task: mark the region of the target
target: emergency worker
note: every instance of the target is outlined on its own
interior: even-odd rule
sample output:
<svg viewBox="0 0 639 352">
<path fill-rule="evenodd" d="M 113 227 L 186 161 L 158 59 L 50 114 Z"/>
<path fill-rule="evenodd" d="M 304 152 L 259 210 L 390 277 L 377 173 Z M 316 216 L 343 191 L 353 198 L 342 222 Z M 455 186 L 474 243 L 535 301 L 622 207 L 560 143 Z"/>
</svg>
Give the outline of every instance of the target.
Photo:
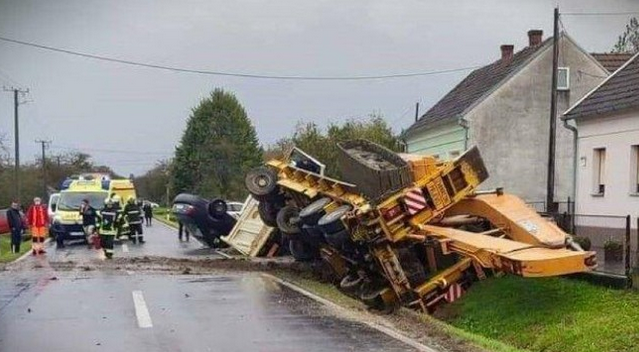
<svg viewBox="0 0 639 352">
<path fill-rule="evenodd" d="M 113 200 L 110 198 L 106 198 L 104 206 L 100 213 L 101 217 L 100 226 L 100 230 L 99 232 L 102 246 L 107 259 L 112 259 L 114 252 L 114 244 L 115 236 L 118 234 L 117 225 L 120 213 L 115 207 Z"/>
<path fill-rule="evenodd" d="M 122 215 L 122 213 L 121 198 L 113 192 L 110 198 L 112 200 L 112 204 L 114 208 L 118 214 L 118 220 L 115 225 L 117 231 L 117 235 L 116 235 L 118 239 L 122 237 L 122 230 L 125 223 L 125 219 Z"/>
<path fill-rule="evenodd" d="M 129 226 L 130 236 L 134 243 L 144 243 L 142 226 L 141 209 L 135 201 L 133 197 L 129 197 L 123 211 L 124 216 Z"/>
<path fill-rule="evenodd" d="M 32 255 L 47 253 L 44 249 L 44 243 L 47 232 L 47 226 L 49 222 L 47 209 L 41 202 L 41 198 L 36 197 L 33 204 L 29 208 L 27 212 L 27 223 L 31 230 L 32 242 Z"/>
<path fill-rule="evenodd" d="M 79 212 L 82 217 L 82 222 L 83 228 L 89 248 L 92 248 L 94 242 L 92 237 L 96 235 L 96 228 L 98 217 L 96 209 L 90 204 L 88 199 L 83 199 Z"/>
</svg>

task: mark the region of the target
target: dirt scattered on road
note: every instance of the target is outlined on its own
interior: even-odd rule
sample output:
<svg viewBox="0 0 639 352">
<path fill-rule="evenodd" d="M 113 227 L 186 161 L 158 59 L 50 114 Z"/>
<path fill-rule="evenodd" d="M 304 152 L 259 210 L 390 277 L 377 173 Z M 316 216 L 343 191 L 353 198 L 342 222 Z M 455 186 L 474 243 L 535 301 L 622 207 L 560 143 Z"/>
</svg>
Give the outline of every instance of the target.
<svg viewBox="0 0 639 352">
<path fill-rule="evenodd" d="M 143 274 L 198 275 L 217 274 L 228 272 L 267 272 L 282 277 L 303 287 L 352 311 L 352 319 L 362 321 L 375 320 L 378 324 L 392 328 L 425 345 L 434 346 L 441 352 L 485 352 L 487 351 L 464 339 L 455 336 L 445 329 L 445 325 L 431 317 L 403 308 L 391 314 L 384 314 L 368 310 L 360 301 L 346 297 L 329 282 L 320 266 L 279 258 L 275 260 L 237 258 L 207 258 L 201 259 L 146 256 L 142 257 L 121 257 L 110 260 L 100 259 L 90 259 L 79 263 L 71 260 L 49 261 L 47 265 L 24 261 L 0 266 L 0 271 L 47 270 L 54 272 L 85 272 L 96 271 L 126 274 L 132 272 Z M 304 286 L 304 282 L 313 282 L 312 287 Z"/>
</svg>

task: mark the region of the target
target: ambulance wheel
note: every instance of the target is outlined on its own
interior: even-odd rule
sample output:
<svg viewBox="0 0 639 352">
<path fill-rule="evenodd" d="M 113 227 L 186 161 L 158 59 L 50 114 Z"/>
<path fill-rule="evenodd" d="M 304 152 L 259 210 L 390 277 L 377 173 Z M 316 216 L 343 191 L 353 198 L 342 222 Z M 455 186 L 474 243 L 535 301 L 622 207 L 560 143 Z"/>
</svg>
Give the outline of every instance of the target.
<svg viewBox="0 0 639 352">
<path fill-rule="evenodd" d="M 245 185 L 249 192 L 258 200 L 264 200 L 277 193 L 277 174 L 273 169 L 266 167 L 259 167 L 253 169 L 248 172 L 245 178 Z"/>
<path fill-rule="evenodd" d="M 321 228 L 323 232 L 331 234 L 339 232 L 346 229 L 344 224 L 342 223 L 341 218 L 353 208 L 349 205 L 342 205 L 333 211 L 324 215 L 319 219 L 317 224 Z"/>
<path fill-rule="evenodd" d="M 326 214 L 324 207 L 329 204 L 332 200 L 327 197 L 315 201 L 310 204 L 302 209 L 299 214 L 300 220 L 306 225 L 312 226 L 316 225 L 319 219 Z"/>
<path fill-rule="evenodd" d="M 227 213 L 228 209 L 227 203 L 224 200 L 220 199 L 215 199 L 209 203 L 208 206 L 208 211 L 210 216 L 215 218 L 219 218 L 223 216 L 223 215 Z"/>
<path fill-rule="evenodd" d="M 300 233 L 299 220 L 299 209 L 292 205 L 287 205 L 278 211 L 276 219 L 277 226 L 280 231 L 288 235 L 294 235 Z"/>
</svg>

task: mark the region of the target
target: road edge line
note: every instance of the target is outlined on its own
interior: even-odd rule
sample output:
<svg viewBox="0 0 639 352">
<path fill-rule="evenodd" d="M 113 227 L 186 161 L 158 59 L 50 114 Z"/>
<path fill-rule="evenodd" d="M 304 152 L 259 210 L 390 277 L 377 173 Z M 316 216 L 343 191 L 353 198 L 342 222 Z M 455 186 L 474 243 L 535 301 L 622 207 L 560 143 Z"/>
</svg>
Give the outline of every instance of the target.
<svg viewBox="0 0 639 352">
<path fill-rule="evenodd" d="M 261 275 L 270 279 L 307 297 L 333 309 L 337 311 L 338 314 L 345 318 L 349 318 L 349 311 L 347 308 L 311 292 L 295 284 L 268 273 L 261 273 Z M 394 329 L 372 321 L 368 321 L 356 320 L 359 322 L 366 325 L 416 349 L 423 352 L 441 352 L 433 348 L 425 345 L 413 339 Z"/>
</svg>

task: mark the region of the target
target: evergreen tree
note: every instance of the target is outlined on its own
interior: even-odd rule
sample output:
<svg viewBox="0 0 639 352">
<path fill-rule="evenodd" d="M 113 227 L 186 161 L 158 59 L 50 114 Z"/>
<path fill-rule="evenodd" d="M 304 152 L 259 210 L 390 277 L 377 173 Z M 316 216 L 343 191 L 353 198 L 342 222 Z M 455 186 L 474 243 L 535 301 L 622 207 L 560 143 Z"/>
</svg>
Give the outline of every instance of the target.
<svg viewBox="0 0 639 352">
<path fill-rule="evenodd" d="M 249 169 L 260 164 L 262 153 L 255 130 L 244 109 L 234 95 L 221 89 L 215 89 L 210 96 L 200 102 L 198 106 L 193 109 L 180 143 L 176 150 L 172 173 L 172 188 L 174 193 L 189 192 L 209 198 L 218 197 L 235 200 L 242 200 L 247 193 L 244 187 L 244 176 Z"/>
</svg>

